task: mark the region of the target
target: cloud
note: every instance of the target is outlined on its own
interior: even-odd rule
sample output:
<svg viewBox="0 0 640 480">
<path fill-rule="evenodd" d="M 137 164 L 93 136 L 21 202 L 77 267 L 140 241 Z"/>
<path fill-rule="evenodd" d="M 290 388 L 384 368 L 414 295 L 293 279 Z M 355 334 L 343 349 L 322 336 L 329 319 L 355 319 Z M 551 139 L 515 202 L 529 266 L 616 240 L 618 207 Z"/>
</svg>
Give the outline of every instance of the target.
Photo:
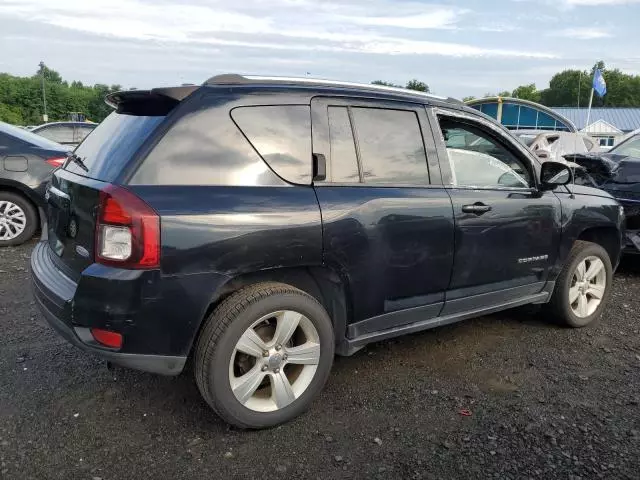
<svg viewBox="0 0 640 480">
<path fill-rule="evenodd" d="M 607 38 L 614 36 L 606 30 L 593 27 L 575 27 L 573 28 L 569 28 L 555 32 L 550 35 L 556 36 L 579 39 L 585 40 Z"/>
<path fill-rule="evenodd" d="M 564 0 L 564 4 L 571 6 L 595 6 L 612 5 L 616 5 L 635 4 L 640 3 L 640 0 Z"/>
<path fill-rule="evenodd" d="M 241 2 L 221 1 L 199 3 L 195 0 L 188 4 L 160 3 L 147 4 L 142 0 L 95 0 L 81 3 L 71 0 L 3 0 L 0 10 L 0 17 L 14 18 L 114 38 L 150 41 L 288 51 L 346 52 L 387 55 L 425 55 L 463 57 L 497 57 L 556 58 L 558 54 L 541 51 L 500 47 L 484 47 L 473 44 L 446 41 L 434 35 L 437 40 L 431 40 L 422 35 L 418 39 L 412 33 L 416 31 L 459 28 L 460 20 L 468 10 L 455 7 L 427 5 L 409 0 L 373 0 L 358 3 L 349 1 L 339 3 L 284 0 L 273 0 L 267 3 L 256 0 L 245 0 Z"/>
<path fill-rule="evenodd" d="M 396 27 L 410 29 L 440 29 L 453 28 L 463 14 L 469 10 L 447 9 L 438 9 L 429 13 L 418 14 L 407 16 L 392 16 L 360 17 L 346 17 L 345 19 L 361 25 L 384 26 Z"/>
</svg>

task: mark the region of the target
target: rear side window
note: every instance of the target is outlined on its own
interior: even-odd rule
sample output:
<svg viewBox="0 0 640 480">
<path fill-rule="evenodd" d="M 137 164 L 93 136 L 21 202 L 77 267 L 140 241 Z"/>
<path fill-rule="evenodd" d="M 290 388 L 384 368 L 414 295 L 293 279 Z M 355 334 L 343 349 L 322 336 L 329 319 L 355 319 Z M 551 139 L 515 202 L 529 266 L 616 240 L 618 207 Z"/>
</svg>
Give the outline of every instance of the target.
<svg viewBox="0 0 640 480">
<path fill-rule="evenodd" d="M 327 181 L 339 183 L 355 183 L 360 182 L 355 144 L 347 107 L 331 106 L 328 109 L 330 144 L 330 160 L 329 177 Z"/>
<path fill-rule="evenodd" d="M 280 106 L 261 106 L 237 107 L 230 112 L 234 121 L 258 153 L 279 176 L 290 182 L 300 184 L 311 184 L 312 174 L 311 127 L 310 107 L 305 105 L 284 105 Z"/>
<path fill-rule="evenodd" d="M 359 149 L 364 181 L 370 184 L 429 184 L 429 177 L 425 150 L 417 114 L 413 111 L 371 108 L 352 107 L 352 115 Z"/>
<path fill-rule="evenodd" d="M 119 114 L 114 112 L 109 115 L 75 150 L 75 154 L 81 159 L 87 170 L 84 169 L 74 162 L 67 162 L 65 169 L 81 175 L 109 182 L 114 180 L 134 154 L 165 117 L 161 116 L 140 116 L 124 114 Z"/>
</svg>

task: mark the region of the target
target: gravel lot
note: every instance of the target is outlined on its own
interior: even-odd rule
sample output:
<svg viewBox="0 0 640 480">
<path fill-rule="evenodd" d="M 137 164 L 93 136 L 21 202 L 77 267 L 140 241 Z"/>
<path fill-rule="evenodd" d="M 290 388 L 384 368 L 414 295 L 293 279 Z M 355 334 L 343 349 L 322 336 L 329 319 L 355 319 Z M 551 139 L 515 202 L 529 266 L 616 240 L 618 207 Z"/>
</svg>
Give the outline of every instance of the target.
<svg viewBox="0 0 640 480">
<path fill-rule="evenodd" d="M 369 346 L 351 358 L 337 358 L 327 388 L 306 415 L 286 425 L 268 431 L 244 432 L 230 429 L 204 404 L 190 375 L 168 378 L 117 368 L 111 371 L 100 361 L 63 342 L 44 322 L 31 299 L 28 264 L 32 244 L 0 251 L 0 479 L 44 479 L 275 478 L 559 478 L 638 478 L 640 437 L 640 262 L 627 260 L 615 279 L 613 301 L 600 324 L 583 330 L 567 330 L 545 323 L 544 319 L 521 311 L 512 311 Z"/>
</svg>

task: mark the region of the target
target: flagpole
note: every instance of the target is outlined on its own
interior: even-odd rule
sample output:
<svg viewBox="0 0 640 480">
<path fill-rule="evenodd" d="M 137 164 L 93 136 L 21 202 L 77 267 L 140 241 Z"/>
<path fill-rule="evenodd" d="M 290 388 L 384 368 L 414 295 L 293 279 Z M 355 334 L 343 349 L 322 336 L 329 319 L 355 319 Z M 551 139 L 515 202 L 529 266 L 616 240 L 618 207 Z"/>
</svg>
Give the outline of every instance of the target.
<svg viewBox="0 0 640 480">
<path fill-rule="evenodd" d="M 592 88 L 591 91 L 588 107 L 587 122 L 586 120 L 585 129 L 589 126 L 589 124 L 591 111 L 593 98 L 594 94 L 594 88 Z"/>
</svg>

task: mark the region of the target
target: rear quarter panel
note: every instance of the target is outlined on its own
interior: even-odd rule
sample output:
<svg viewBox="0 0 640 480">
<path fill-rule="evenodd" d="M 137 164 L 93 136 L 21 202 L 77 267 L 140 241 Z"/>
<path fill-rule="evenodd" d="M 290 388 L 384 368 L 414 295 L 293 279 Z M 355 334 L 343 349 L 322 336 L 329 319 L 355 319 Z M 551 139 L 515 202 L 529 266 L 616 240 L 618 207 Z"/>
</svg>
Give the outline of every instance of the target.
<svg viewBox="0 0 640 480">
<path fill-rule="evenodd" d="M 322 228 L 320 211 L 313 187 L 280 187 L 170 186 L 129 186 L 161 216 L 161 290 L 158 294 L 164 311 L 158 313 L 164 318 L 176 319 L 169 330 L 181 337 L 182 353 L 189 347 L 209 306 L 217 297 L 223 286 L 234 277 L 246 273 L 291 267 L 317 266 L 322 264 Z"/>
</svg>

